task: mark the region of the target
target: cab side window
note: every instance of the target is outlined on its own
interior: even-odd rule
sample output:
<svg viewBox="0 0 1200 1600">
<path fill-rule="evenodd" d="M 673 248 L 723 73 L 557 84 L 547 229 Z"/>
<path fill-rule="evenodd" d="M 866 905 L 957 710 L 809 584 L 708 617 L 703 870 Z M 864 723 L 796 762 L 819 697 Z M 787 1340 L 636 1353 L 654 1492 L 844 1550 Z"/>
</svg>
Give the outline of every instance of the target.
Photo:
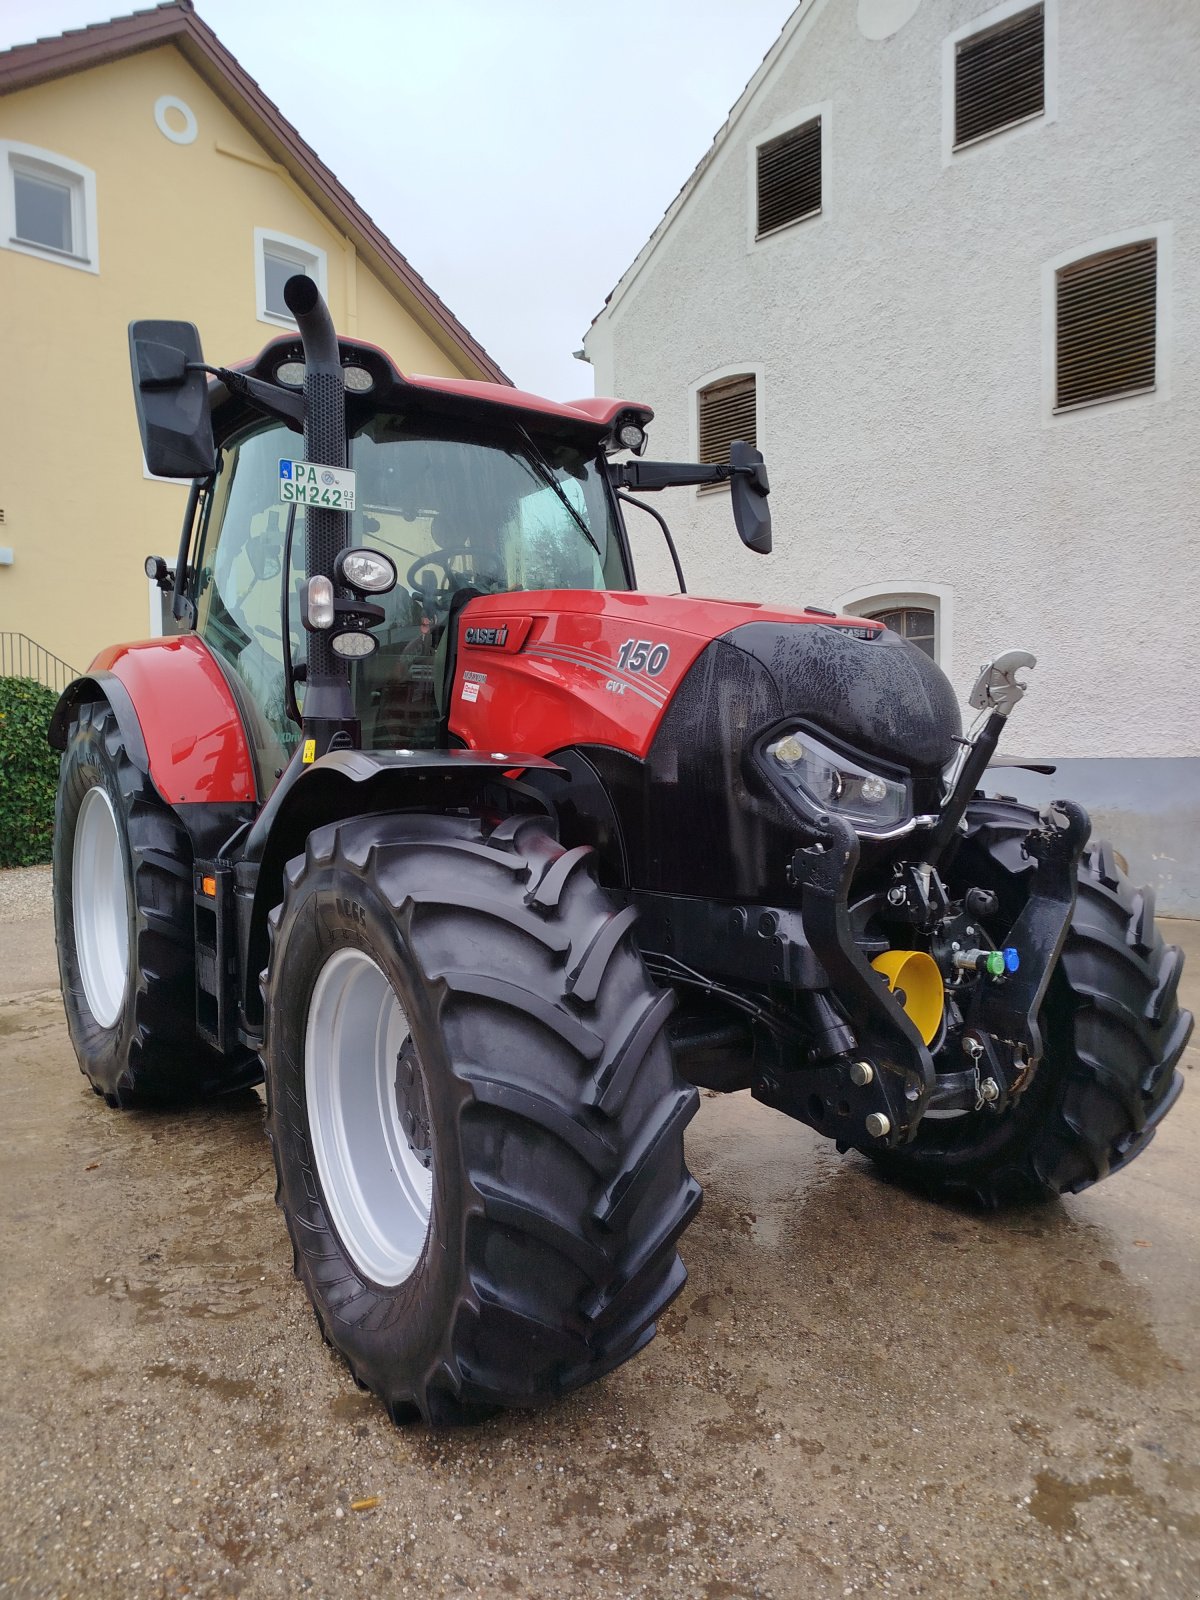
<svg viewBox="0 0 1200 1600">
<path fill-rule="evenodd" d="M 205 523 L 197 570 L 197 632 L 246 689 L 240 698 L 256 757 L 260 794 L 270 793 L 278 769 L 286 764 L 299 739 L 299 730 L 286 714 L 282 604 L 289 507 L 279 500 L 278 461 L 293 452 L 289 431 L 273 423 L 248 433 L 224 447 Z M 303 508 L 297 507 L 292 540 L 292 571 L 289 576 L 292 659 L 302 658 L 297 590 L 304 550 Z"/>
</svg>

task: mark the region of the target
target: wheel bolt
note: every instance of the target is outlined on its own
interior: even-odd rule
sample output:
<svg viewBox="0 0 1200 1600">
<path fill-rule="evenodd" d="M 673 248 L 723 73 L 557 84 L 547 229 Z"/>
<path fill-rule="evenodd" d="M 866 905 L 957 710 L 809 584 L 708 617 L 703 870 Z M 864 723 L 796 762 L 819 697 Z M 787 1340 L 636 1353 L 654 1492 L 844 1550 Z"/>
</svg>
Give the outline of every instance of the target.
<svg viewBox="0 0 1200 1600">
<path fill-rule="evenodd" d="M 890 1119 L 884 1113 L 872 1113 L 866 1119 L 866 1129 L 869 1135 L 878 1139 L 885 1138 L 891 1131 Z"/>
</svg>

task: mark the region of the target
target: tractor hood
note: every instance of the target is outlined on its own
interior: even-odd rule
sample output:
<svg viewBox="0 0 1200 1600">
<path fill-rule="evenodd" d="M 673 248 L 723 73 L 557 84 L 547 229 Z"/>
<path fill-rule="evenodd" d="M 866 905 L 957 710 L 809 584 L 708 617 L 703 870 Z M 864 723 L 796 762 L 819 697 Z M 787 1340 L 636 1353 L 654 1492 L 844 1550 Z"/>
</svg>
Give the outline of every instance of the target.
<svg viewBox="0 0 1200 1600">
<path fill-rule="evenodd" d="M 947 678 L 927 655 L 887 629 L 865 640 L 839 627 L 752 622 L 725 633 L 716 643 L 748 658 L 742 670 L 753 685 L 753 699 L 759 726 L 794 717 L 825 731 L 857 751 L 907 769 L 918 777 L 934 777 L 953 759 L 962 728 L 957 698 Z M 693 666 L 692 675 L 708 679 L 710 648 Z M 718 672 L 721 676 L 736 668 L 727 656 Z"/>
</svg>

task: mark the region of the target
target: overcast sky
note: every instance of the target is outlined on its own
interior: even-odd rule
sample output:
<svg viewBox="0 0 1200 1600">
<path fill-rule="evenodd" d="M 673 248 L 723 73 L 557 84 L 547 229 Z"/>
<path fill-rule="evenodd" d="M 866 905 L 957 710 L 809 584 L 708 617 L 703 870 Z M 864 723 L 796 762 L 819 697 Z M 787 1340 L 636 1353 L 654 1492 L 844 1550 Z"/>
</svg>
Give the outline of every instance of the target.
<svg viewBox="0 0 1200 1600">
<path fill-rule="evenodd" d="M 689 175 L 794 7 L 790 0 L 353 0 L 197 0 L 196 10 L 444 301 L 518 384 L 560 400 L 592 392 L 591 369 L 571 359 L 590 321 Z M 0 0 L 0 49 L 137 9 L 103 0 Z"/>
</svg>

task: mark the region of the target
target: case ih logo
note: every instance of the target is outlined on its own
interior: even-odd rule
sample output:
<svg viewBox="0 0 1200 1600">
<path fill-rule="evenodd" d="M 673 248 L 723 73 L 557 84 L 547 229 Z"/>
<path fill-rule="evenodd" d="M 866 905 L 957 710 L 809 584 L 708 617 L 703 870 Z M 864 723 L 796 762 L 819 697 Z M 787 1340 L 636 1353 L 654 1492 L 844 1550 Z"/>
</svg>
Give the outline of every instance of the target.
<svg viewBox="0 0 1200 1600">
<path fill-rule="evenodd" d="M 466 628 L 465 641 L 468 646 L 476 646 L 505 647 L 508 635 L 507 625 L 496 628 L 470 627 Z"/>
</svg>

